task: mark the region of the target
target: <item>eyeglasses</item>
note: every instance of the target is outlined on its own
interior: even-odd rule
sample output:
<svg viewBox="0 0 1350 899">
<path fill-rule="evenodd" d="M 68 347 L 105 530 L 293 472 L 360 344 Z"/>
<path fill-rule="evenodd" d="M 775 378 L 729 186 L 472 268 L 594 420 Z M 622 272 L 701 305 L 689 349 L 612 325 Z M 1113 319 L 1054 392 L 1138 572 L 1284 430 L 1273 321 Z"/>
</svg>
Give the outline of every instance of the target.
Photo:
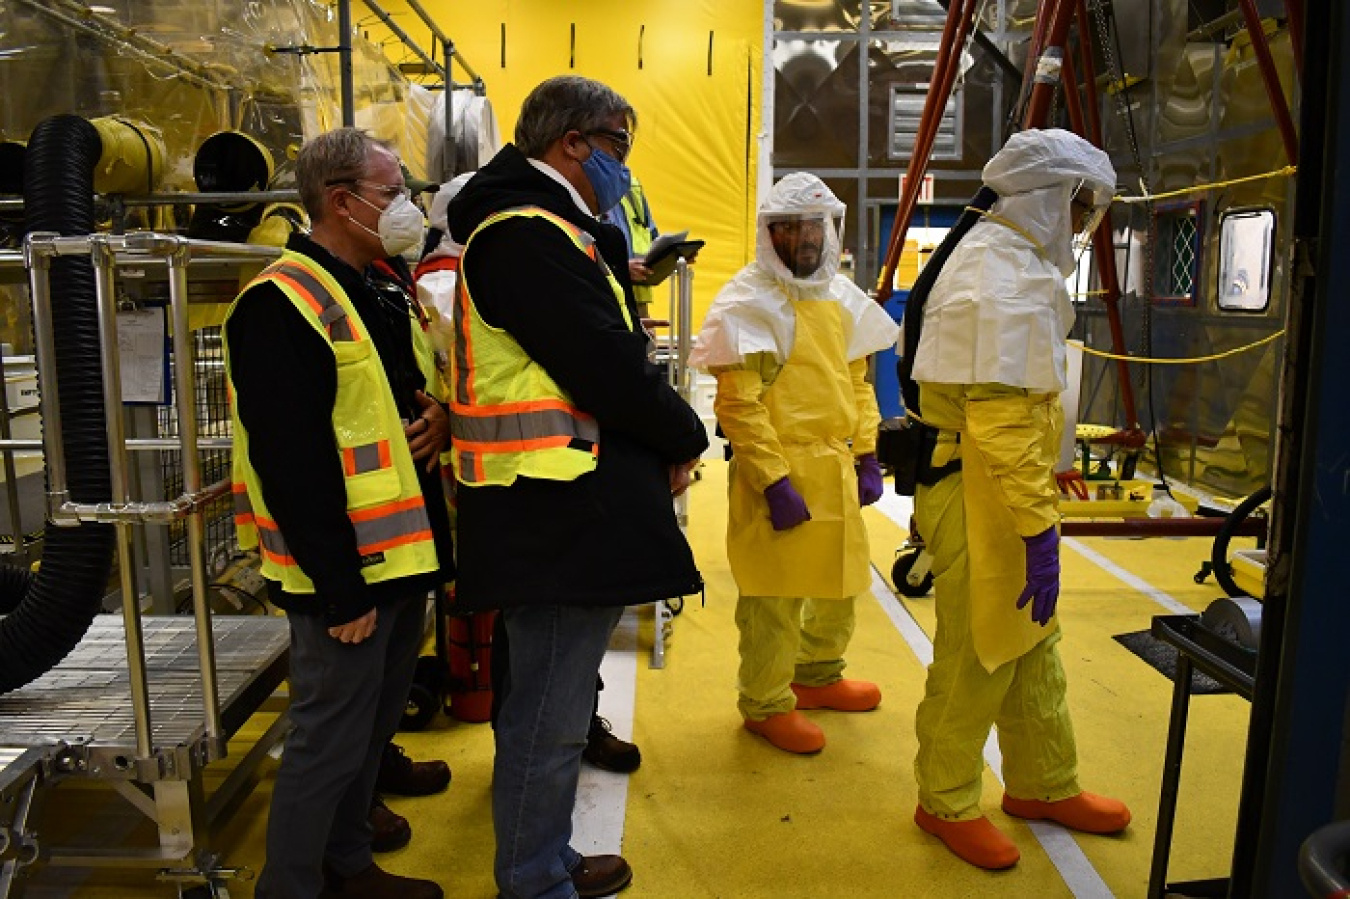
<svg viewBox="0 0 1350 899">
<path fill-rule="evenodd" d="M 601 129 L 593 129 L 585 132 L 585 136 L 598 135 L 609 140 L 614 150 L 614 156 L 622 164 L 631 152 L 634 139 L 633 135 L 627 130 Z"/>
<path fill-rule="evenodd" d="M 368 188 L 372 190 L 388 202 L 391 203 L 400 197 L 410 197 L 410 192 L 405 184 L 381 184 L 360 179 L 345 178 L 343 179 L 333 179 L 325 182 L 326 187 L 350 184 Z"/>
</svg>

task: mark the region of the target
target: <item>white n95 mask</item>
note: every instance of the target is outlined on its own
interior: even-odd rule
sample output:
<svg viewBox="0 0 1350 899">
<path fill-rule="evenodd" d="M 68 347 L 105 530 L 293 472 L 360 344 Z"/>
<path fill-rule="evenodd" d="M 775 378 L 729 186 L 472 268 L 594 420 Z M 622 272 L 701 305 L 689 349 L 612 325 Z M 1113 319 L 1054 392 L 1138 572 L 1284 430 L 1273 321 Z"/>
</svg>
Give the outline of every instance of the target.
<svg viewBox="0 0 1350 899">
<path fill-rule="evenodd" d="M 350 220 L 359 227 L 379 238 L 387 256 L 396 256 L 414 248 L 420 248 L 424 240 L 425 222 L 421 211 L 406 194 L 400 194 L 381 211 L 377 225 L 378 231 L 373 231 L 354 219 Z M 379 208 L 355 192 L 350 194 L 373 208 Z"/>
</svg>

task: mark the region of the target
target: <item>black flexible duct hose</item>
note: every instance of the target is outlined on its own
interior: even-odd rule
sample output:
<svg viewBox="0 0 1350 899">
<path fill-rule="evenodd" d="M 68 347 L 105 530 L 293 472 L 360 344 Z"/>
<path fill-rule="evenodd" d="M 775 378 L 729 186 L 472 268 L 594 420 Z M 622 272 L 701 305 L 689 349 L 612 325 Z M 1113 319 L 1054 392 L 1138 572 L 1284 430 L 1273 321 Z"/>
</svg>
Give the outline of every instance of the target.
<svg viewBox="0 0 1350 899">
<path fill-rule="evenodd" d="M 1256 509 L 1272 498 L 1272 487 L 1268 485 L 1259 489 L 1236 506 L 1225 519 L 1214 539 L 1211 551 L 1211 566 L 1217 582 L 1229 597 L 1243 597 L 1249 595 L 1235 582 L 1228 556 L 1228 548 L 1234 533 Z"/>
<path fill-rule="evenodd" d="M 0 577 L 0 607 L 14 605 L 14 611 L 0 621 L 0 694 L 22 687 L 57 665 L 80 641 L 100 608 L 111 571 L 115 536 L 112 525 L 83 523 L 75 527 L 47 526 L 40 569 L 30 580 L 23 571 Z M 54 258 L 50 275 L 52 311 L 59 385 L 59 401 L 70 496 L 75 502 L 105 502 L 112 496 L 103 399 L 94 273 L 89 258 L 75 256 Z M 64 114 L 42 121 L 30 137 L 26 162 L 24 192 L 27 231 L 58 232 L 69 237 L 94 231 L 93 174 L 103 146 L 96 129 L 83 118 Z M 17 602 L 9 591 L 28 588 Z"/>
<path fill-rule="evenodd" d="M 14 610 L 20 604 L 27 593 L 34 579 L 33 575 L 27 571 L 16 566 L 5 564 L 0 564 L 0 614 L 6 614 Z"/>
</svg>

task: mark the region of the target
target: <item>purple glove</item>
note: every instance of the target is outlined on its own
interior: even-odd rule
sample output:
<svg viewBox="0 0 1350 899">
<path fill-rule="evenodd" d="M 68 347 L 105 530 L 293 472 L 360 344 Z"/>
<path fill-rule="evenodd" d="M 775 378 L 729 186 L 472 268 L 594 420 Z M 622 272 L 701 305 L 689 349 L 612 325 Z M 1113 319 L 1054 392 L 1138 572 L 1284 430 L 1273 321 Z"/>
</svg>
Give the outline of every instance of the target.
<svg viewBox="0 0 1350 899">
<path fill-rule="evenodd" d="M 788 477 L 784 477 L 765 489 L 764 494 L 768 503 L 772 525 L 777 531 L 787 530 L 810 520 L 811 516 L 803 498 L 792 485 Z"/>
<path fill-rule="evenodd" d="M 1053 525 L 1046 530 L 1032 537 L 1025 537 L 1027 583 L 1017 602 L 1018 610 L 1023 608 L 1032 601 L 1032 620 L 1045 627 L 1054 613 L 1059 593 L 1060 568 L 1059 553 L 1059 534 Z"/>
<path fill-rule="evenodd" d="M 869 453 L 858 458 L 857 473 L 859 502 L 861 506 L 871 505 L 880 499 L 884 491 L 884 483 L 881 468 L 875 454 Z"/>
</svg>

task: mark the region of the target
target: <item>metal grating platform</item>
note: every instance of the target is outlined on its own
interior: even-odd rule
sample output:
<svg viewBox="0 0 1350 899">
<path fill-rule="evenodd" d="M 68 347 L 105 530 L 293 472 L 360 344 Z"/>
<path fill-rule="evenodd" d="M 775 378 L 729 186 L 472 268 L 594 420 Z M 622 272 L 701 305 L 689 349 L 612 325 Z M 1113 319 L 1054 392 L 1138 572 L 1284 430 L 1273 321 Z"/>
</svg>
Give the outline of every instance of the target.
<svg viewBox="0 0 1350 899">
<path fill-rule="evenodd" d="M 72 744 L 135 747 L 135 733 L 122 616 L 100 614 L 76 649 L 61 664 L 26 687 L 0 697 L 0 747 L 27 747 L 59 741 Z M 256 616 L 220 616 L 212 620 L 223 724 L 230 736 L 278 686 L 286 674 L 290 632 L 285 618 Z M 155 746 L 188 744 L 201 736 L 205 729 L 194 622 L 189 616 L 155 616 L 142 619 Z"/>
</svg>

